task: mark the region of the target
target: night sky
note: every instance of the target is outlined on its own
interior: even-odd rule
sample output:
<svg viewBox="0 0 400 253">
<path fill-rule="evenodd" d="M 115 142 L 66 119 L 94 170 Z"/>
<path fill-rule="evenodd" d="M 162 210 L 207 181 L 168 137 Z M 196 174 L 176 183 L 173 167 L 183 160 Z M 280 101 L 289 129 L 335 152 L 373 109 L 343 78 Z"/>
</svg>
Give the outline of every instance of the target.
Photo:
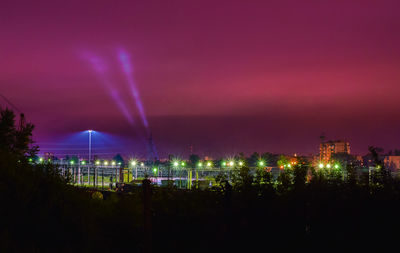
<svg viewBox="0 0 400 253">
<path fill-rule="evenodd" d="M 43 152 L 52 151 L 59 155 L 69 153 L 72 145 L 86 147 L 86 136 L 79 139 L 69 137 L 86 129 L 93 129 L 106 134 L 111 146 L 99 147 L 93 152 L 106 155 L 118 152 L 125 154 L 143 154 L 145 150 L 144 140 L 151 131 L 158 150 L 162 157 L 171 152 L 186 157 L 192 144 L 194 153 L 214 156 L 231 155 L 237 152 L 276 152 L 308 154 L 318 152 L 319 137 L 323 131 L 329 139 L 345 138 L 351 142 L 352 153 L 365 154 L 369 145 L 381 146 L 387 150 L 400 147 L 400 26 L 400 1 L 165 1 L 48 1 L 0 1 L 0 92 L 19 108 L 36 127 L 34 137 Z M 136 87 L 136 98 L 132 93 L 131 87 Z M 143 116 L 138 107 L 143 106 Z"/>
</svg>

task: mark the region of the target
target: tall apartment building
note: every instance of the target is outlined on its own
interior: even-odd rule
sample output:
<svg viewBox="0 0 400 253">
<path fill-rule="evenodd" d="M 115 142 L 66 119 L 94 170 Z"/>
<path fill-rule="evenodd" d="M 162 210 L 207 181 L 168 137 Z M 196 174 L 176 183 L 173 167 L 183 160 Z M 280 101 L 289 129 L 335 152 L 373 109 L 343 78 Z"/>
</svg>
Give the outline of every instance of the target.
<svg viewBox="0 0 400 253">
<path fill-rule="evenodd" d="M 327 162 L 331 160 L 333 154 L 339 154 L 341 153 L 350 154 L 350 146 L 349 142 L 342 140 L 336 140 L 334 141 L 325 141 L 320 143 L 320 161 Z"/>
</svg>

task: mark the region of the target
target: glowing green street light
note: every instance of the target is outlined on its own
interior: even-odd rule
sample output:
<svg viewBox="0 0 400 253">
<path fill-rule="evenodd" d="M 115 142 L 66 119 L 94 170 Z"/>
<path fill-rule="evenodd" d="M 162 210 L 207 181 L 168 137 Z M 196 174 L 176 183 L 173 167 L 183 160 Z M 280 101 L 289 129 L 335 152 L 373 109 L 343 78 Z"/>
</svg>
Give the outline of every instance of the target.
<svg viewBox="0 0 400 253">
<path fill-rule="evenodd" d="M 319 168 L 323 168 L 324 166 L 321 162 L 319 165 Z"/>
<path fill-rule="evenodd" d="M 212 163 L 211 162 L 207 162 L 206 166 L 209 167 L 213 166 L 212 165 Z"/>
<path fill-rule="evenodd" d="M 82 161 L 81 164 L 84 165 L 87 163 L 84 161 Z"/>
<path fill-rule="evenodd" d="M 222 166 L 226 166 L 226 162 L 222 162 Z"/>
<path fill-rule="evenodd" d="M 200 161 L 198 164 L 198 167 L 202 167 L 203 165 Z"/>
<path fill-rule="evenodd" d="M 328 169 L 332 167 L 330 166 L 332 165 L 328 164 L 326 166 Z"/>
<path fill-rule="evenodd" d="M 153 169 L 154 174 L 155 173 L 157 172 L 157 168 L 155 166 Z"/>
<path fill-rule="evenodd" d="M 261 167 L 265 166 L 265 162 L 263 161 L 259 161 L 258 165 Z"/>
<path fill-rule="evenodd" d="M 181 166 L 184 167 L 185 166 L 185 162 L 181 162 Z"/>
<path fill-rule="evenodd" d="M 28 161 L 31 162 L 32 162 L 32 158 L 29 158 Z"/>
<path fill-rule="evenodd" d="M 336 163 L 334 167 L 337 169 L 339 168 L 339 165 L 337 164 Z"/>
<path fill-rule="evenodd" d="M 73 165 L 74 163 L 73 159 L 71 162 L 70 160 L 70 164 Z"/>
<path fill-rule="evenodd" d="M 43 162 L 43 158 L 39 158 L 39 162 Z"/>
</svg>

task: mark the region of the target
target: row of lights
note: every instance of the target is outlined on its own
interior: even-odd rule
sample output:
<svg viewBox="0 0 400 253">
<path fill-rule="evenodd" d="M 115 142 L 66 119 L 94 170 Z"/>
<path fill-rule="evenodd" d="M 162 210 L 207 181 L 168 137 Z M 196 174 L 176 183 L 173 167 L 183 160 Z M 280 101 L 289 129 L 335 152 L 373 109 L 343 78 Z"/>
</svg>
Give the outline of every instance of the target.
<svg viewBox="0 0 400 253">
<path fill-rule="evenodd" d="M 285 164 L 280 166 L 281 170 L 282 169 L 286 167 L 291 168 L 292 165 L 296 165 L 298 163 L 296 162 L 290 162 L 292 163 Z"/>
<path fill-rule="evenodd" d="M 228 166 L 231 167 L 235 166 L 236 164 L 241 167 L 245 164 L 244 163 L 243 161 L 234 162 L 236 161 L 222 161 L 221 165 L 224 167 Z M 201 168 L 202 167 L 213 167 L 213 163 L 211 161 L 207 161 L 205 162 L 199 162 L 197 165 L 197 167 Z M 186 165 L 187 164 L 183 161 L 178 161 L 176 160 L 172 162 L 172 166 L 175 167 L 180 167 L 178 166 L 185 167 Z M 258 162 L 258 166 L 263 167 L 265 166 L 265 162 L 261 160 Z"/>
<path fill-rule="evenodd" d="M 185 167 L 186 163 L 184 161 L 178 162 L 180 161 L 173 161 L 173 164 L 172 162 L 173 167 L 179 167 L 177 166 Z M 235 163 L 234 161 L 229 161 L 228 163 L 224 161 L 223 160 L 222 165 L 223 166 L 228 166 L 232 167 L 236 164 Z M 281 166 L 279 167 L 283 169 L 285 167 L 291 168 L 291 165 L 294 165 L 298 163 L 296 162 L 292 162 Z M 333 167 L 329 163 L 325 165 L 322 163 L 320 163 L 319 166 L 321 169 L 325 167 L 329 169 Z M 139 161 L 133 160 L 129 163 L 134 167 L 139 165 Z M 258 166 L 263 167 L 265 166 L 265 162 L 261 160 L 258 162 Z M 211 167 L 213 166 L 212 162 L 208 161 L 205 164 L 206 167 Z M 116 164 L 121 165 L 121 162 L 116 163 L 115 161 L 111 161 L 111 165 L 113 166 L 118 165 Z M 109 162 L 107 160 L 102 163 L 106 166 L 110 165 L 109 164 Z M 242 166 L 245 164 L 241 161 L 239 161 L 237 165 Z M 45 160 L 41 157 L 37 160 L 41 163 Z M 341 167 L 337 164 L 333 165 L 334 168 L 337 169 Z M 203 163 L 199 161 L 198 166 L 199 167 L 203 167 Z M 101 165 L 101 163 L 98 159 L 95 163 L 97 165 Z M 85 165 L 87 161 L 81 161 L 80 165 Z M 72 159 L 70 162 L 71 166 L 75 163 Z M 144 167 L 144 163 L 142 161 L 139 166 Z M 33 162 L 32 158 L 29 158 L 29 162 Z M 154 168 L 153 171 L 156 172 L 157 168 Z"/>
<path fill-rule="evenodd" d="M 321 163 L 319 164 L 319 168 L 321 168 L 321 169 L 325 167 L 329 169 L 329 168 L 333 168 L 332 167 L 332 165 L 328 163 L 329 164 L 323 165 L 325 164 Z M 337 169 L 341 167 L 337 164 L 336 164 L 334 165 L 333 166 L 336 170 Z"/>
<path fill-rule="evenodd" d="M 172 165 L 174 166 L 172 167 L 179 167 L 177 166 L 185 167 L 187 164 L 183 161 L 173 161 Z M 212 161 L 208 161 L 203 164 L 204 163 L 200 162 L 196 165 L 199 167 L 203 167 L 204 165 L 207 167 L 212 167 L 213 165 Z M 107 166 L 110 165 L 114 165 L 112 166 L 118 165 L 116 164 L 121 165 L 121 162 L 116 163 L 115 161 L 111 161 L 110 164 L 106 159 L 104 162 L 103 160 L 103 165 Z M 233 161 L 228 161 L 230 162 L 223 161 L 222 164 L 223 167 L 228 166 L 233 167 L 236 163 Z M 136 160 L 131 160 L 130 165 L 134 167 L 139 165 L 139 162 Z M 265 162 L 262 160 L 258 161 L 258 166 L 263 167 L 265 166 Z M 244 165 L 245 164 L 241 161 L 237 162 L 237 164 L 240 167 Z M 95 165 L 101 165 L 101 161 L 97 160 L 96 162 L 95 160 Z M 85 162 L 84 160 L 79 163 L 82 165 L 86 165 L 86 160 Z M 72 165 L 74 165 L 76 161 L 72 160 L 69 163 Z M 39 162 L 43 162 L 45 160 L 42 158 L 38 158 Z M 145 164 L 141 161 L 140 166 L 144 167 Z M 32 162 L 32 158 L 29 158 L 29 161 Z"/>
</svg>

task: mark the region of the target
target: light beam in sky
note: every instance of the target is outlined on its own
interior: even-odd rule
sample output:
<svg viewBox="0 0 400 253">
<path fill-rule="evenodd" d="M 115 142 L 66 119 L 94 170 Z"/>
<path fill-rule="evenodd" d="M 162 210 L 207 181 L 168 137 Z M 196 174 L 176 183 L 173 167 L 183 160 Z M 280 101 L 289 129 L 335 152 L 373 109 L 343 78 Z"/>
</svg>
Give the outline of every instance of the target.
<svg viewBox="0 0 400 253">
<path fill-rule="evenodd" d="M 97 75 L 97 76 L 103 85 L 104 87 L 111 96 L 114 102 L 118 107 L 128 122 L 132 125 L 134 124 L 134 120 L 129 110 L 121 98 L 118 91 L 115 89 L 113 83 L 109 80 L 108 75 L 108 67 L 104 61 L 100 58 L 90 53 L 85 53 L 84 55 L 84 59 L 85 59 L 91 64 L 92 68 L 96 71 Z"/>
<path fill-rule="evenodd" d="M 124 50 L 120 49 L 118 52 L 118 57 L 122 66 L 122 68 L 124 72 L 133 98 L 140 115 L 143 124 L 147 131 L 147 134 L 149 134 L 149 126 L 145 113 L 142 101 L 141 102 L 140 96 L 132 75 L 132 66 L 129 55 Z"/>
</svg>

